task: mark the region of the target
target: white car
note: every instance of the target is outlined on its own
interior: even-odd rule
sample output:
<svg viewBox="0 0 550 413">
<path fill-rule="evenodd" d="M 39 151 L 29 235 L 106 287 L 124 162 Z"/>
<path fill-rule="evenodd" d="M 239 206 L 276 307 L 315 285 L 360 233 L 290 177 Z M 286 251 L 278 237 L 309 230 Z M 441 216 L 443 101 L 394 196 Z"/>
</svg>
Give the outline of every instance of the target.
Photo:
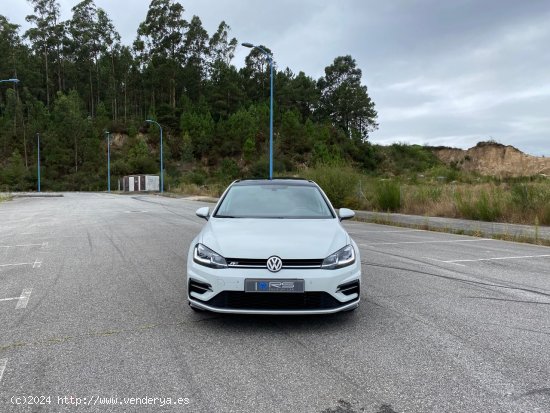
<svg viewBox="0 0 550 413">
<path fill-rule="evenodd" d="M 222 313 L 261 314 L 322 314 L 353 310 L 360 302 L 361 262 L 358 247 L 339 222 L 354 217 L 354 212 L 342 207 L 337 214 L 321 188 L 312 181 L 297 179 L 276 179 L 271 180 L 241 180 L 233 182 L 225 191 L 211 213 L 208 207 L 199 208 L 195 213 L 208 221 L 190 245 L 187 262 L 188 304 L 195 310 L 205 310 Z"/>
</svg>

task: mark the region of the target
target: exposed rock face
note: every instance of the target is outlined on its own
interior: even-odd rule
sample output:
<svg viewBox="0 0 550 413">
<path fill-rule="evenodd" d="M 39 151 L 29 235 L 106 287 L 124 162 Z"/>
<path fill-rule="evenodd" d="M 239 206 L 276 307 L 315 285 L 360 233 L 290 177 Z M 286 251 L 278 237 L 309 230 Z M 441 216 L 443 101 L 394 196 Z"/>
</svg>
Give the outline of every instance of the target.
<svg viewBox="0 0 550 413">
<path fill-rule="evenodd" d="M 503 177 L 526 176 L 530 176 L 542 174 L 550 176 L 550 158 L 539 157 L 528 155 L 524 153 L 512 146 L 491 142 L 480 142 L 475 147 L 465 150 L 455 148 L 439 147 L 432 148 L 433 152 L 440 160 L 449 165 L 454 164 L 466 171 L 477 172 L 484 175 L 498 176 Z"/>
</svg>

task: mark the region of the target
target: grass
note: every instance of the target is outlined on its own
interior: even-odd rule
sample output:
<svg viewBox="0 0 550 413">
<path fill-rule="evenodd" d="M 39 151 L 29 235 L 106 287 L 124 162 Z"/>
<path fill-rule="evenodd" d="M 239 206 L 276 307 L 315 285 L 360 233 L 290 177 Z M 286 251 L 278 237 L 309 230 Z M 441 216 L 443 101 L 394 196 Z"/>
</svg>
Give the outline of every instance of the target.
<svg viewBox="0 0 550 413">
<path fill-rule="evenodd" d="M 375 178 L 364 178 L 361 183 L 361 192 L 355 201 L 354 208 L 382 212 L 390 211 L 406 214 L 469 219 L 492 222 L 502 222 L 532 225 L 550 225 L 550 181 L 542 182 L 523 183 L 529 196 L 518 196 L 514 184 L 489 182 L 475 183 L 446 183 L 435 180 L 427 182 L 413 184 L 394 179 L 390 181 L 381 181 Z"/>
<path fill-rule="evenodd" d="M 9 195 L 0 194 L 0 203 L 7 201 L 9 201 L 13 199 L 13 196 Z"/>
</svg>

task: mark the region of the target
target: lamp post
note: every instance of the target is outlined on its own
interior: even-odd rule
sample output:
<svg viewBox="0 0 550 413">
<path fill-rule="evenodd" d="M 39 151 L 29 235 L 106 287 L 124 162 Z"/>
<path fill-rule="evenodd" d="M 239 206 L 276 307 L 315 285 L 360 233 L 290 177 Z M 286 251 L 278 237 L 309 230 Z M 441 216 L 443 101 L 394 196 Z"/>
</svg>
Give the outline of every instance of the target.
<svg viewBox="0 0 550 413">
<path fill-rule="evenodd" d="M 249 48 L 255 48 L 261 51 L 267 58 L 270 65 L 270 132 L 269 155 L 269 179 L 272 180 L 273 174 L 273 62 L 272 55 L 262 48 L 262 47 L 254 45 L 251 43 L 242 43 L 242 46 Z"/>
<path fill-rule="evenodd" d="M 161 125 L 157 122 L 153 120 L 146 120 L 147 123 L 153 123 L 155 124 L 159 127 L 160 131 L 160 192 L 163 193 L 163 133 Z"/>
<path fill-rule="evenodd" d="M 111 189 L 110 172 L 110 133 L 109 131 L 105 131 L 106 136 L 107 134 L 108 152 L 108 191 L 109 193 Z"/>
<path fill-rule="evenodd" d="M 38 150 L 37 163 L 37 179 L 38 177 L 37 190 L 39 192 L 41 192 L 41 185 L 40 166 L 40 136 L 38 132 L 37 135 L 37 146 Z"/>
</svg>

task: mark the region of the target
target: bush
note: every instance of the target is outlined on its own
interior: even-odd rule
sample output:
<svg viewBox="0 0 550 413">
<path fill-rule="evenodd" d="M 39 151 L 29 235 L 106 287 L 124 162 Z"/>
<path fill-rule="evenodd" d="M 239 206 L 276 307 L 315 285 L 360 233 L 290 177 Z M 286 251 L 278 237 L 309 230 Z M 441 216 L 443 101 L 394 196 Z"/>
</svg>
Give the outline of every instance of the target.
<svg viewBox="0 0 550 413">
<path fill-rule="evenodd" d="M 360 174 L 350 166 L 334 165 L 321 164 L 313 168 L 306 170 L 303 175 L 307 178 L 313 180 L 321 187 L 335 207 L 339 208 L 346 205 L 346 199 L 357 196 L 357 187 L 360 178 Z"/>
<path fill-rule="evenodd" d="M 393 212 L 398 211 L 401 206 L 401 191 L 400 187 L 398 183 L 393 181 L 382 181 L 377 183 L 375 187 L 375 199 L 376 205 L 380 210 L 388 212 Z"/>
<path fill-rule="evenodd" d="M 184 180 L 195 185 L 200 186 L 204 185 L 206 181 L 207 177 L 207 175 L 205 171 L 201 169 L 196 169 L 184 175 Z"/>
</svg>

